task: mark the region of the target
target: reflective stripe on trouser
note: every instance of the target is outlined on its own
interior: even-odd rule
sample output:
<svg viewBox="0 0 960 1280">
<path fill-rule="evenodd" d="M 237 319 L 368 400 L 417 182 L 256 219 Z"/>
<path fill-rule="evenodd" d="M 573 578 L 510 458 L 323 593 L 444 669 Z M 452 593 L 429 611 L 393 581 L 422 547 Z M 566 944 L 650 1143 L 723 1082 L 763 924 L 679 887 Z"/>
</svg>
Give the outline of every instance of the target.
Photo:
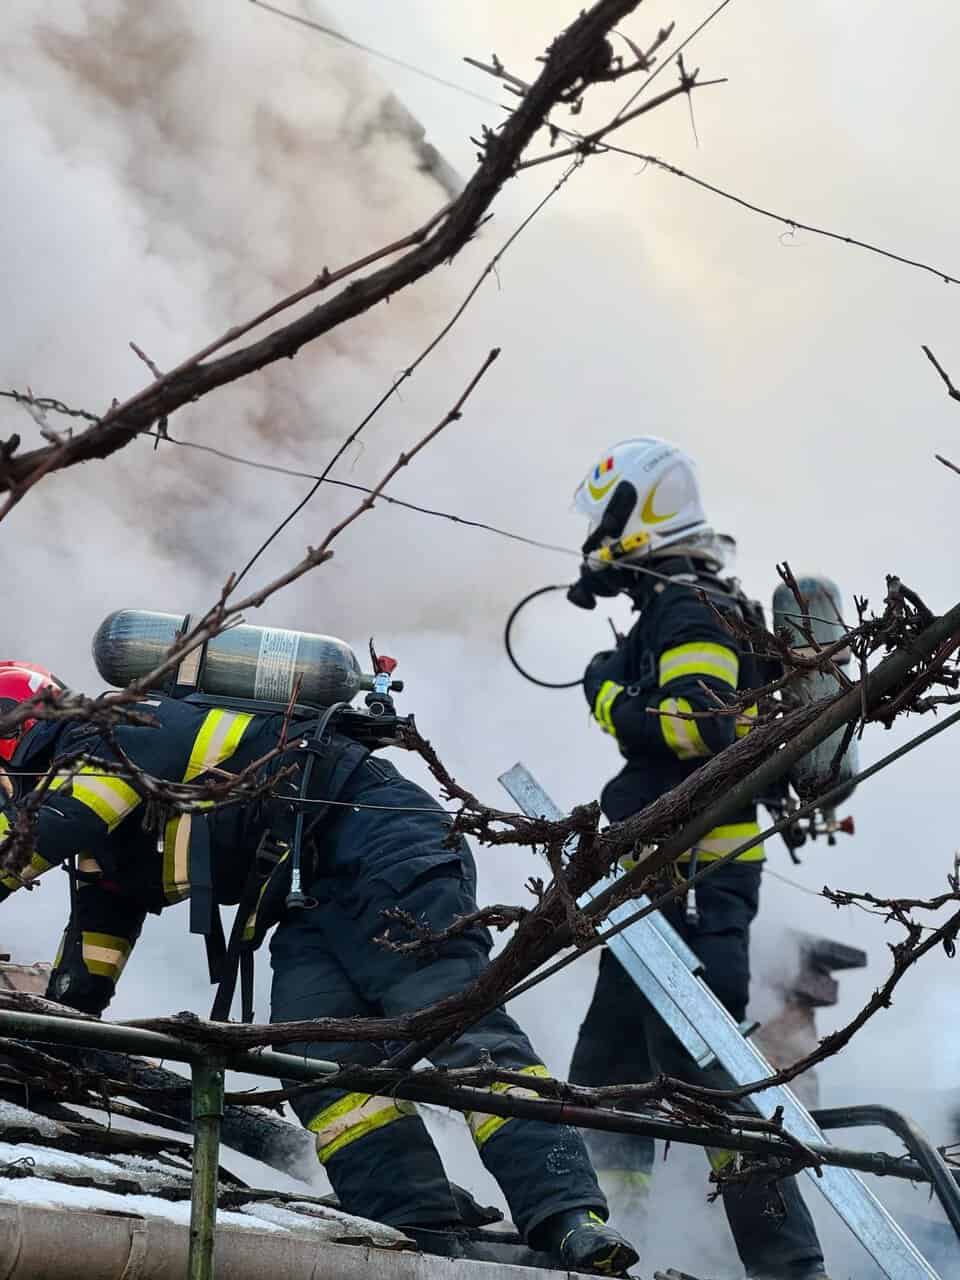
<svg viewBox="0 0 960 1280">
<path fill-rule="evenodd" d="M 97 881 L 81 884 L 75 896 L 71 916 L 61 942 L 47 988 L 48 997 L 86 1013 L 101 1014 L 112 998 L 116 982 L 139 935 L 146 911 L 129 899 L 103 888 Z"/>
<path fill-rule="evenodd" d="M 442 944 L 431 961 L 384 950 L 372 941 L 383 929 L 382 910 L 391 906 L 406 911 L 438 933 L 455 917 L 476 909 L 471 884 L 464 877 L 460 860 L 447 852 L 435 868 L 415 858 L 407 871 L 394 864 L 391 882 L 367 880 L 360 905 L 353 911 L 328 900 L 309 912 L 290 913 L 276 929 L 270 946 L 274 974 L 271 1015 L 273 1021 L 374 1014 L 396 1016 L 466 989 L 485 969 L 491 938 L 479 929 Z M 345 1211 L 398 1225 L 449 1220 L 458 1216 L 438 1154 L 418 1115 L 407 1115 L 372 1129 L 328 1155 L 325 1169 Z M 478 1154 L 502 1189 L 518 1229 L 526 1236 L 551 1215 L 580 1206 L 606 1213 L 606 1205 L 577 1130 L 517 1118 L 487 1134 Z M 433 1057 L 436 1064 L 452 1068 L 476 1066 L 486 1055 L 507 1069 L 542 1068 L 528 1040 L 503 1009 L 489 1013 Z M 286 1051 L 356 1063 L 381 1061 L 384 1047 L 352 1044 L 289 1044 Z M 319 1092 L 293 1099 L 296 1113 L 307 1123 L 342 1099 Z M 419 804 L 421 793 L 413 788 L 385 797 L 396 804 Z"/>
<path fill-rule="evenodd" d="M 392 1123 L 416 1113 L 414 1104 L 401 1100 L 363 1093 L 347 1093 L 337 1101 L 328 1105 L 309 1121 L 307 1128 L 315 1133 L 318 1158 L 324 1166 L 339 1151 Z"/>
<path fill-rule="evenodd" d="M 694 848 L 698 863 L 714 861 L 731 852 L 746 841 L 758 835 L 761 829 L 756 821 L 723 825 L 714 828 L 703 837 Z M 765 858 L 764 846 L 761 841 L 738 856 L 736 862 L 761 861 Z M 680 856 L 680 861 L 690 860 L 692 851 L 688 851 Z"/>
<path fill-rule="evenodd" d="M 82 931 L 82 957 L 84 965 L 89 973 L 109 978 L 115 985 L 118 980 L 129 957 L 132 946 L 130 940 L 120 936 L 94 931 Z"/>
<path fill-rule="evenodd" d="M 482 1148 L 489 1139 L 510 1121 L 510 1117 L 486 1114 L 482 1112 L 466 1112 L 466 1117 L 471 1133 L 478 1148 Z M 514 1084 L 495 1082 L 490 1087 L 491 1093 L 521 1098 L 536 1098 L 540 1096 L 536 1091 Z M 544 1078 L 550 1074 L 541 1063 L 522 1068 L 522 1074 Z"/>
</svg>

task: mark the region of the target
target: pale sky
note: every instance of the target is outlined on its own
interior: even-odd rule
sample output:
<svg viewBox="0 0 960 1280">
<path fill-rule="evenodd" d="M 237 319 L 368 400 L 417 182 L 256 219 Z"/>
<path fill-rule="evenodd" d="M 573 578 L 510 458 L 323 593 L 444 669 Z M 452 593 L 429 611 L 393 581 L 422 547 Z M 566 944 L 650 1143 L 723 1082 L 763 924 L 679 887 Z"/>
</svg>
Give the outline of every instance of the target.
<svg viewBox="0 0 960 1280">
<path fill-rule="evenodd" d="M 960 378 L 959 290 L 927 274 L 769 222 L 628 158 L 594 157 L 518 241 L 451 336 L 370 429 L 338 474 L 368 484 L 445 412 L 493 344 L 504 353 L 463 417 L 393 486 L 397 495 L 576 549 L 583 535 L 569 502 L 580 477 L 609 443 L 635 433 L 670 436 L 698 457 L 708 513 L 738 539 L 746 589 L 769 601 L 776 560 L 825 573 L 880 604 L 886 572 L 896 572 L 939 610 L 956 602 L 952 519 L 959 480 L 933 461 L 934 451 L 960 457 L 960 414 L 919 351 L 925 341 Z M 10 230 L 0 254 L 7 308 L 0 381 L 98 409 L 145 381 L 131 338 L 165 368 L 271 299 L 415 226 L 443 200 L 379 115 L 383 84 L 393 87 L 461 175 L 475 163 L 470 135 L 502 118 L 496 109 L 361 56 L 236 0 L 174 0 L 161 7 L 107 0 L 21 0 L 0 50 L 0 119 L 13 143 L 0 158 Z M 621 140 L 786 215 L 865 239 L 960 275 L 955 229 L 960 193 L 953 153 L 957 8 L 940 0 L 911 6 L 909 31 L 878 2 L 733 3 L 691 47 L 687 63 L 730 82 L 694 96 L 698 147 L 683 101 L 628 126 Z M 589 724 L 580 693 L 548 694 L 522 683 L 504 660 L 499 637 L 509 607 L 528 589 L 571 579 L 577 561 L 382 506 L 345 537 L 334 561 L 254 620 L 344 634 L 362 652 L 369 634 L 398 655 L 408 688 L 402 698 L 460 778 L 498 804 L 497 774 L 521 757 L 565 806 L 592 797 L 618 764 L 614 746 Z M 94 690 L 88 638 L 107 611 L 127 605 L 176 610 L 204 604 L 304 489 L 304 484 L 141 444 L 117 459 L 45 481 L 1 529 L 8 583 L 7 648 Z M 547 165 L 510 183 L 491 223 L 451 267 L 297 358 L 174 417 L 171 432 L 311 472 L 441 326 L 491 254 L 559 173 Z M 810 850 L 798 869 L 774 846 L 770 866 L 798 882 L 915 895 L 940 891 L 957 845 L 953 738 L 946 734 L 855 796 L 856 839 Z M 570 6 L 531 0 L 451 7 L 412 0 L 340 1 L 325 10 L 348 34 L 498 99 L 498 85 L 459 60 L 496 54 L 523 78 Z M 829 1099 L 870 1098 L 899 1087 L 956 1085 L 955 971 L 938 955 L 905 981 L 895 1002 L 822 1077 Z M 786 925 L 823 933 L 869 950 L 870 970 L 841 977 L 842 1006 L 820 1015 L 824 1031 L 853 1013 L 885 970 L 890 928 L 771 879 L 756 932 L 755 965 L 777 948 Z M 203 958 L 183 946 L 181 918 L 150 922 L 115 1008 L 118 1016 L 207 1004 Z M 581 961 L 552 1005 L 540 994 L 516 1005 L 551 1067 L 563 1073 L 592 981 L 592 961 Z M 605 621 L 556 607 L 526 633 L 530 659 L 574 675 L 604 638 Z M 54 883 L 2 922 L 2 941 L 32 960 L 52 953 L 66 907 L 65 886 Z M 347 508 L 344 496 L 325 491 L 261 561 L 262 580 L 289 564 Z M 483 899 L 518 902 L 536 865 L 526 853 L 478 850 Z M 672 16 L 685 34 L 711 6 L 644 3 L 624 29 L 641 43 Z M 575 126 L 598 123 L 627 96 L 624 85 L 599 91 Z M 923 724 L 867 733 L 861 755 L 869 763 Z M 0 428 L 37 438 L 29 418 L 2 407 Z M 921 1046 L 909 1064 L 891 1046 Z"/>
</svg>

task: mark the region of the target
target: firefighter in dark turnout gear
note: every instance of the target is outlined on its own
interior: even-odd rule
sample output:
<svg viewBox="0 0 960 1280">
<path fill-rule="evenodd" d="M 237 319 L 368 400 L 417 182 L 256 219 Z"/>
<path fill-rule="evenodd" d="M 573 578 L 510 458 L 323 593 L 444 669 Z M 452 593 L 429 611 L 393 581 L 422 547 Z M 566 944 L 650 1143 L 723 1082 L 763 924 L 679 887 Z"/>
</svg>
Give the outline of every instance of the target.
<svg viewBox="0 0 960 1280">
<path fill-rule="evenodd" d="M 575 504 L 592 521 L 580 580 L 568 594 L 579 607 L 593 608 L 597 597 L 628 593 L 640 617 L 616 650 L 597 654 L 586 669 L 583 686 L 594 719 L 616 741 L 626 764 L 602 790 L 601 805 L 606 818 L 616 822 L 640 811 L 750 729 L 758 708 L 749 704 L 738 716 L 715 714 L 719 701 L 762 684 L 754 655 L 723 626 L 722 615 L 741 616 L 745 603 L 734 582 L 720 580 L 716 538 L 705 520 L 691 461 L 664 440 L 629 440 L 611 449 L 579 488 Z M 698 1068 L 610 952 L 603 950 L 595 992 L 574 1050 L 569 1079 L 587 1085 L 634 1082 L 665 1073 L 710 1087 L 729 1088 L 732 1082 L 721 1067 Z M 757 845 L 663 908 L 665 916 L 703 962 L 705 980 L 737 1022 L 745 1018 L 749 992 L 749 926 L 757 911 L 764 848 Z M 749 1276 L 772 1280 L 826 1280 L 818 1237 L 794 1178 L 781 1181 L 772 1193 L 758 1184 L 724 1189 L 723 1201 L 736 1246 Z M 587 1142 L 614 1210 L 642 1219 L 654 1156 L 653 1139 L 591 1132 Z M 711 831 L 679 861 L 677 872 L 686 878 L 760 831 L 752 803 Z M 710 1164 L 719 1171 L 733 1158 L 733 1152 L 710 1151 Z"/>
<path fill-rule="evenodd" d="M 6 831 L 39 779 L 63 762 L 37 808 L 32 857 L 23 873 L 0 878 L 2 898 L 57 864 L 71 863 L 72 912 L 50 980 L 49 996 L 79 1010 L 99 1015 L 106 1008 L 147 915 L 190 897 L 191 931 L 205 934 L 214 971 L 230 953 L 219 930 L 218 905 L 239 903 L 234 936 L 246 955 L 274 921 L 272 1018 L 275 1022 L 331 1016 L 400 1015 L 462 990 L 484 970 L 492 942 L 486 930 L 475 929 L 424 954 L 402 955 L 375 944 L 386 908 L 400 908 L 437 931 L 476 909 L 474 860 L 464 839 L 451 844 L 444 812 L 424 791 L 358 743 L 333 731 L 320 738 L 307 803 L 304 887 L 318 905 L 308 910 L 285 909 L 290 847 L 278 838 L 295 807 L 282 797 L 293 789 L 289 765 L 303 767 L 310 722 L 294 720 L 285 750 L 262 765 L 264 772 L 288 770 L 261 796 L 191 813 L 170 813 L 145 805 L 124 758 L 148 775 L 175 782 L 202 782 L 213 769 L 235 774 L 270 755 L 281 739 L 285 719 L 156 694 L 133 706 L 153 720 L 152 725 L 122 724 L 104 736 L 92 725 L 42 721 L 6 744 L 11 794 L 0 822 Z M 437 1151 L 414 1107 L 395 1098 L 320 1088 L 294 1102 L 298 1117 L 316 1136 L 317 1153 L 345 1210 L 403 1227 L 443 1233 L 445 1250 L 457 1240 L 458 1210 Z M 483 1163 L 500 1183 L 518 1228 L 533 1246 L 553 1253 L 564 1267 L 619 1274 L 637 1258 L 625 1240 L 605 1224 L 607 1209 L 581 1138 L 575 1129 L 472 1113 L 467 1118 Z M 476 1064 L 486 1052 L 495 1063 L 535 1076 L 547 1074 L 520 1027 L 500 1008 L 480 1020 L 434 1060 L 451 1068 Z M 381 1060 L 389 1045 L 288 1045 L 289 1051 L 366 1064 Z"/>
</svg>

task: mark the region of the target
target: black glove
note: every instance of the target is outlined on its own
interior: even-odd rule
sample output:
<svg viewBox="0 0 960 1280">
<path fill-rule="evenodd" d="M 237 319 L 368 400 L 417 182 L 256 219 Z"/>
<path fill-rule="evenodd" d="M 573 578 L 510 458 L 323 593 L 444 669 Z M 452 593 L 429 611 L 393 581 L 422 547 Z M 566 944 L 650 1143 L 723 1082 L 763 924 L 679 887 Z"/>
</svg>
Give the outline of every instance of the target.
<svg viewBox="0 0 960 1280">
<path fill-rule="evenodd" d="M 627 570 L 613 566 L 594 567 L 586 561 L 581 565 L 579 580 L 568 589 L 567 598 L 574 606 L 589 610 L 595 609 L 597 597 L 611 598 L 629 589 L 633 584 L 634 576 Z"/>
</svg>

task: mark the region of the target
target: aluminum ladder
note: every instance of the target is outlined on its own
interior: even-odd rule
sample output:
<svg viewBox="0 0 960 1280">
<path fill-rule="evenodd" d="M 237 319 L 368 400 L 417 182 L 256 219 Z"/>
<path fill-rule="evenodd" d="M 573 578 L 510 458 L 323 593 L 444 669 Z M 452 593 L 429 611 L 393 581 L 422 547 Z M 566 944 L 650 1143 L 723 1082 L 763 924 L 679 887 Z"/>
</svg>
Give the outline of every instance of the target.
<svg viewBox="0 0 960 1280">
<path fill-rule="evenodd" d="M 701 967 L 695 955 L 660 912 L 654 912 L 609 940 L 606 945 L 699 1065 L 718 1061 L 739 1086 L 773 1074 L 773 1069 L 700 977 Z M 941 1280 L 937 1274 L 854 1170 L 824 1165 L 820 1171 L 804 1170 L 811 1183 L 822 1194 L 889 1280 Z M 787 1087 L 777 1086 L 751 1096 L 751 1104 L 767 1119 L 780 1107 L 784 1128 L 802 1141 L 829 1141 L 803 1105 Z M 557 820 L 565 816 L 522 763 L 516 765 L 497 779 L 526 816 Z M 612 910 L 607 919 L 615 925 L 650 901 L 642 897 Z M 580 904 L 585 906 L 615 881 L 610 877 L 581 897 Z"/>
</svg>

